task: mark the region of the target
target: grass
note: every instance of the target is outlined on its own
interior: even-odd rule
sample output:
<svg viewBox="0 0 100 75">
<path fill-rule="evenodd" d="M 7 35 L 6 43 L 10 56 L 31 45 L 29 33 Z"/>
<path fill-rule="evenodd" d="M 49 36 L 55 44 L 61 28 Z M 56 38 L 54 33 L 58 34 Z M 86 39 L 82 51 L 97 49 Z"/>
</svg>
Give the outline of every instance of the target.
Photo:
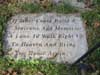
<svg viewBox="0 0 100 75">
<path fill-rule="evenodd" d="M 18 75 L 24 75 L 22 74 L 29 75 L 37 75 L 38 71 L 39 73 L 40 71 L 41 75 L 65 75 L 69 73 L 67 66 L 64 64 L 58 64 L 47 61 L 35 60 L 30 60 L 32 61 L 26 60 L 20 60 L 15 62 L 13 59 L 7 58 L 0 58 L 0 62 L 1 60 L 0 65 L 0 70 L 6 71 L 7 70 L 10 68 L 14 69 L 14 71 L 16 71 Z M 70 69 L 70 72 L 74 70 Z M 77 72 L 74 72 L 74 74 L 77 74 Z M 73 69 L 75 69 L 74 67 Z"/>
<path fill-rule="evenodd" d="M 63 13 L 67 14 L 68 13 L 73 13 L 78 11 L 78 10 L 70 5 L 62 4 L 58 5 L 54 5 L 52 4 L 48 6 L 45 7 L 39 4 L 34 4 L 26 3 L 19 5 L 19 6 L 25 14 L 26 13 L 28 12 L 29 13 L 35 13 L 48 12 L 52 12 Z"/>
<path fill-rule="evenodd" d="M 100 5 L 100 0 L 95 0 L 94 4 L 95 4 L 92 9 L 91 11 L 87 11 L 83 13 L 82 12 L 82 16 L 86 24 L 87 37 L 89 49 L 93 47 L 96 43 L 100 42 L 100 7 L 99 9 Z M 86 58 L 86 62 L 89 63 L 91 63 L 91 61 L 94 65 L 95 63 L 97 67 L 100 71 L 100 62 L 99 64 L 100 60 L 100 48 L 98 48 L 98 49 L 93 52 L 95 53 L 93 53 L 89 56 Z"/>
<path fill-rule="evenodd" d="M 66 14 L 71 13 L 75 13 L 79 12 L 78 9 L 73 7 L 69 5 L 64 4 L 56 5 L 50 4 L 49 6 L 45 7 L 41 6 L 43 5 L 37 4 L 21 3 L 15 3 L 11 4 L 13 3 L 10 3 L 6 4 L 0 4 L 0 56 L 1 54 L 0 61 L 0 70 L 5 71 L 6 71 L 10 68 L 13 68 L 18 74 L 19 75 L 37 75 L 38 72 L 41 75 L 69 75 L 69 72 L 72 75 L 77 75 L 78 71 L 77 73 L 77 66 L 73 67 L 69 70 L 68 66 L 64 65 L 66 64 L 61 64 L 53 63 L 49 61 L 45 61 L 35 60 L 30 61 L 20 60 L 15 62 L 15 61 L 9 58 L 6 58 L 2 56 L 3 54 L 3 35 L 5 32 L 5 28 L 7 21 L 11 16 L 21 13 L 37 13 L 50 12 L 54 12 Z M 99 42 L 100 40 L 100 28 L 99 24 L 98 26 L 95 24 L 100 22 L 100 10 L 98 2 L 97 3 L 95 2 L 96 3 L 95 6 L 94 6 L 92 11 L 87 11 L 81 14 L 83 18 L 84 21 L 86 21 L 86 28 L 88 40 L 89 48 L 93 47 L 95 43 Z M 96 64 L 98 70 L 99 69 L 100 71 L 100 48 L 96 50 L 91 56 L 87 57 L 86 63 L 90 63 Z"/>
</svg>

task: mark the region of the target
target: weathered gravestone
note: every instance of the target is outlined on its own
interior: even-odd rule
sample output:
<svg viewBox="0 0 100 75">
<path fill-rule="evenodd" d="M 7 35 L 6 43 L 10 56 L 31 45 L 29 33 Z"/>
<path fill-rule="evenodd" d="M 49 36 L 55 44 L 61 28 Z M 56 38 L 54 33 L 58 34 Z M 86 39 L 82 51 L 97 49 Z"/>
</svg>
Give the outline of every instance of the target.
<svg viewBox="0 0 100 75">
<path fill-rule="evenodd" d="M 13 17 L 12 17 L 10 21 L 8 21 L 7 26 L 6 33 L 4 37 L 4 50 L 5 52 L 9 50 L 10 50 L 8 56 L 10 56 L 17 59 L 40 59 L 44 60 L 46 59 L 62 63 L 69 62 L 67 63 L 72 63 L 74 62 L 85 53 L 86 53 L 88 49 L 87 45 L 86 36 L 84 25 L 82 20 L 80 16 L 76 14 L 71 14 L 65 15 L 53 13 L 46 13 L 44 14 L 23 14 L 17 15 Z"/>
</svg>

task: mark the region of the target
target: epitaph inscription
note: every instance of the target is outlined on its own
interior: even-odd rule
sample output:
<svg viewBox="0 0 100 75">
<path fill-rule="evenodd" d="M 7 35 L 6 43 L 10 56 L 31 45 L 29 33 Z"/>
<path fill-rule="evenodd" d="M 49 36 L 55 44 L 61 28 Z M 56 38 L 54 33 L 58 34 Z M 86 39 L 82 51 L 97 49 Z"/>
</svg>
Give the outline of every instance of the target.
<svg viewBox="0 0 100 75">
<path fill-rule="evenodd" d="M 23 14 L 17 15 L 13 17 L 12 17 L 10 21 L 8 21 L 7 26 L 4 42 L 4 50 L 10 50 L 8 55 L 16 59 L 40 59 L 44 60 L 46 59 L 62 63 L 69 62 L 67 63 L 72 63 L 74 62 L 80 57 L 88 50 L 87 45 L 85 29 L 83 25 L 83 23 L 81 18 L 79 15 L 73 14 L 65 15 L 53 13 L 48 13 L 44 14 Z"/>
</svg>

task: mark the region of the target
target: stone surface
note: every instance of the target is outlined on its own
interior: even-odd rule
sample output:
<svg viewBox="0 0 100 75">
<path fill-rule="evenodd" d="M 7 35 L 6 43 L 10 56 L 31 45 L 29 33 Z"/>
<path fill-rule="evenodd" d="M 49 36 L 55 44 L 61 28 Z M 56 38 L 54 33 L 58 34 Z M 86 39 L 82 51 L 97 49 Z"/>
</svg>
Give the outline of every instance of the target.
<svg viewBox="0 0 100 75">
<path fill-rule="evenodd" d="M 85 53 L 86 53 L 88 49 L 87 45 L 86 34 L 85 30 L 84 25 L 81 18 L 78 14 L 69 14 L 65 15 L 53 13 L 46 13 L 42 14 L 20 14 L 12 17 L 11 20 L 8 21 L 7 26 L 6 33 L 4 37 L 4 50 L 5 52 L 9 50 L 8 56 L 10 56 L 16 59 L 41 59 L 43 60 L 47 59 L 53 61 L 61 63 L 65 63 L 66 62 L 70 63 L 70 64 L 74 62 Z"/>
</svg>

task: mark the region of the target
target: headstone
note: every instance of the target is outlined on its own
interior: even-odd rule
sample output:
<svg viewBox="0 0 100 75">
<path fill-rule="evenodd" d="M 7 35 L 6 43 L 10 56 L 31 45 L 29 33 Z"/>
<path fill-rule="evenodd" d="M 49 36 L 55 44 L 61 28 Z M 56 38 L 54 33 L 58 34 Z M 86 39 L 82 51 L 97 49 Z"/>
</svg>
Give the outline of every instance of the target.
<svg viewBox="0 0 100 75">
<path fill-rule="evenodd" d="M 78 14 L 69 14 L 65 15 L 53 13 L 45 13 L 43 14 L 20 14 L 12 17 L 11 20 L 8 21 L 6 31 L 4 38 L 4 52 L 9 51 L 8 56 L 12 57 L 16 59 L 34 59 L 49 60 L 61 63 L 63 63 L 67 62 L 71 64 L 72 63 L 73 63 L 85 53 L 86 53 L 88 49 L 87 45 L 86 34 L 83 22 L 81 18 Z"/>
<path fill-rule="evenodd" d="M 84 2 L 86 0 L 53 0 L 53 2 L 57 4 L 58 3 L 63 2 L 61 3 L 69 4 L 75 7 L 81 8 L 85 8 L 85 6 L 86 6 Z"/>
</svg>

